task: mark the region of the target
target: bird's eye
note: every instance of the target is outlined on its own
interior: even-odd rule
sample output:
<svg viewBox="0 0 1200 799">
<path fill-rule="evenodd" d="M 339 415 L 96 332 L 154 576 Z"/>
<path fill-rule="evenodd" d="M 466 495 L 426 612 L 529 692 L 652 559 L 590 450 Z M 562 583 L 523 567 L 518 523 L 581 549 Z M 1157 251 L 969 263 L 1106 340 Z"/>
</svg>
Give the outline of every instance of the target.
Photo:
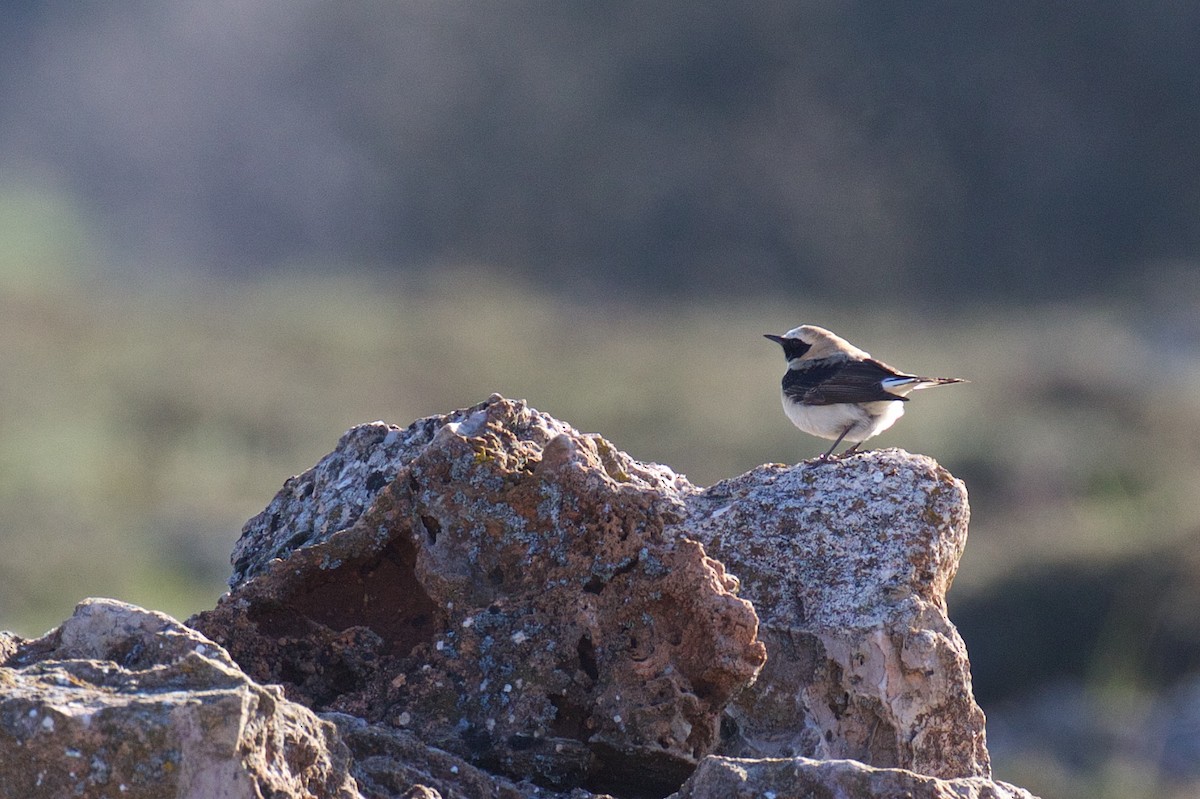
<svg viewBox="0 0 1200 799">
<path fill-rule="evenodd" d="M 799 339 L 787 339 L 784 345 L 785 353 L 788 360 L 801 357 L 811 348 L 812 344 Z"/>
</svg>

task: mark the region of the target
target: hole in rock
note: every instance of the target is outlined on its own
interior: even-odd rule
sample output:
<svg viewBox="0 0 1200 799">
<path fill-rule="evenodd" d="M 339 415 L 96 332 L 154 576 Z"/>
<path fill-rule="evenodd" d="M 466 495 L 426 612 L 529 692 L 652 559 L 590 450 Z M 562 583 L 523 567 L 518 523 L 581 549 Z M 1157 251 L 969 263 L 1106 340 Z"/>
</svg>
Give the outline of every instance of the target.
<svg viewBox="0 0 1200 799">
<path fill-rule="evenodd" d="M 729 715 L 723 713 L 720 718 L 719 735 L 721 741 L 728 742 L 733 740 L 741 736 L 741 732 L 740 725 Z"/>
<path fill-rule="evenodd" d="M 580 667 L 589 678 L 594 682 L 598 680 L 599 675 L 594 644 L 589 634 L 584 634 L 577 644 L 577 651 Z"/>
<path fill-rule="evenodd" d="M 374 471 L 366 478 L 365 485 L 367 491 L 374 493 L 380 490 L 383 486 L 387 484 L 389 480 L 388 475 L 381 471 Z"/>
<path fill-rule="evenodd" d="M 695 764 L 683 758 L 672 756 L 658 749 L 646 749 L 621 751 L 606 744 L 595 744 L 590 747 L 601 764 L 584 787 L 593 793 L 608 794 L 625 799 L 661 799 L 675 792 L 695 769 Z"/>
<path fill-rule="evenodd" d="M 462 733 L 462 740 L 476 759 L 482 755 L 491 752 L 494 746 L 492 736 L 485 731 L 476 727 L 470 727 Z"/>
<path fill-rule="evenodd" d="M 338 632 L 354 627 L 366 627 L 381 637 L 385 643 L 384 655 L 405 656 L 419 643 L 432 641 L 439 616 L 437 607 L 418 582 L 415 573 L 416 550 L 407 540 L 398 538 L 391 541 L 384 549 L 368 558 L 348 560 L 336 569 L 312 574 L 308 583 L 299 587 L 279 608 L 255 620 L 264 635 L 271 636 L 302 634 L 308 623 L 316 623 Z"/>
<path fill-rule="evenodd" d="M 421 515 L 420 520 L 431 543 L 436 543 L 437 537 L 441 530 L 440 523 L 435 517 L 427 515 Z"/>
<path fill-rule="evenodd" d="M 710 702 L 717 692 L 717 686 L 710 681 L 700 678 L 693 678 L 692 683 L 692 692 L 696 697 L 705 702 Z"/>
<path fill-rule="evenodd" d="M 580 741 L 586 741 L 590 734 L 587 725 L 589 714 L 586 708 L 566 696 L 556 696 L 550 695 L 549 699 L 556 712 L 551 725 L 552 734 L 556 737 L 569 738 Z"/>
<path fill-rule="evenodd" d="M 284 551 L 291 552 L 303 546 L 307 541 L 312 531 L 303 530 L 290 537 L 284 545 Z"/>
</svg>

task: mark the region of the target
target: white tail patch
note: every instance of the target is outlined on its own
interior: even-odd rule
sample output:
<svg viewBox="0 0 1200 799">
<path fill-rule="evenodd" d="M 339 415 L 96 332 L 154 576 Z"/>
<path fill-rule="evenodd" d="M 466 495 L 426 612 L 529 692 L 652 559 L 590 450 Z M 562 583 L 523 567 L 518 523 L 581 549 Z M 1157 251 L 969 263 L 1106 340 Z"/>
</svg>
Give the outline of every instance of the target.
<svg viewBox="0 0 1200 799">
<path fill-rule="evenodd" d="M 903 396 L 916 389 L 925 387 L 918 378 L 912 377 L 899 376 L 882 379 L 881 385 L 884 390 L 890 393 Z"/>
<path fill-rule="evenodd" d="M 903 397 L 912 391 L 935 386 L 964 382 L 968 381 L 956 378 L 927 378 L 912 376 L 897 376 L 885 379 L 880 382 L 884 390 Z"/>
</svg>

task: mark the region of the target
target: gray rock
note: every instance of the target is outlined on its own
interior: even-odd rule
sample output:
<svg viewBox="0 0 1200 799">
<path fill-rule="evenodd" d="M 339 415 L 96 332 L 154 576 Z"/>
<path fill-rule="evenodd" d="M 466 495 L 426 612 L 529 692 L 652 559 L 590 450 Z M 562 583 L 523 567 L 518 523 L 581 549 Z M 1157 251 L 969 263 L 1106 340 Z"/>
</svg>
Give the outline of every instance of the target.
<svg viewBox="0 0 1200 799">
<path fill-rule="evenodd" d="M 768 662 L 755 684 L 739 695 L 727 710 L 726 736 L 717 753 L 742 757 L 850 758 L 880 767 L 900 767 L 939 777 L 989 776 L 984 717 L 972 695 L 966 647 L 946 615 L 945 597 L 966 542 L 969 511 L 965 486 L 930 459 L 893 449 L 863 453 L 830 463 L 763 466 L 688 498 L 686 517 L 674 531 L 699 541 L 741 581 L 740 596 L 753 602 L 761 622 L 759 633 L 768 650 Z"/>
<path fill-rule="evenodd" d="M 964 487 L 931 460 L 897 451 L 868 452 L 826 465 L 765 466 L 702 491 L 665 467 L 637 462 L 607 442 L 498 395 L 477 406 L 419 421 L 404 429 L 376 423 L 353 429 L 314 469 L 290 480 L 266 510 L 248 523 L 237 546 L 232 591 L 188 628 L 166 616 L 108 600 L 88 600 L 60 628 L 35 641 L 0 633 L 0 796 L 251 796 L 398 799 L 602 799 L 589 791 L 607 790 L 624 799 L 674 797 L 1028 799 L 1028 792 L 989 780 L 982 714 L 973 701 L 965 647 L 945 615 L 945 597 L 964 545 L 969 512 Z M 289 699 L 325 712 L 323 719 Z"/>
<path fill-rule="evenodd" d="M 981 777 L 960 778 L 947 780 L 919 774 L 904 769 L 872 767 L 852 760 L 815 760 L 801 757 L 782 759 L 744 759 L 710 756 L 701 763 L 697 770 L 671 799 L 1031 799 L 1036 799 L 1029 792 L 1011 785 Z"/>
<path fill-rule="evenodd" d="M 426 745 L 410 732 L 384 724 L 369 724 L 360 718 L 331 712 L 322 716 L 337 725 L 355 760 L 354 771 L 362 792 L 373 797 L 404 797 L 408 799 L 545 799 L 612 799 L 579 789 L 564 793 L 555 792 L 524 781 L 519 783 L 474 767 L 455 755 Z"/>
<path fill-rule="evenodd" d="M 81 602 L 72 618 L 40 639 L 16 642 L 0 665 L 0 797 L 119 797 L 155 799 L 166 796 L 191 799 L 256 797 L 357 799 L 360 795 L 349 771 L 350 759 L 332 724 L 320 720 L 309 710 L 284 699 L 281 690 L 257 685 L 240 672 L 222 648 L 167 616 L 111 600 L 93 599 Z"/>
</svg>

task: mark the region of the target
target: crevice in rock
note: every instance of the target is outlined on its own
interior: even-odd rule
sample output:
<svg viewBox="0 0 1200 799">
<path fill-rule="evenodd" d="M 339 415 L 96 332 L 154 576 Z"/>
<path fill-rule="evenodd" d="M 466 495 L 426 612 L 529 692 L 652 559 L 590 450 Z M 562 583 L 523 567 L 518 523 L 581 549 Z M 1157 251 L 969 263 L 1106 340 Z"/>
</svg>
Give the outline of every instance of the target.
<svg viewBox="0 0 1200 799">
<path fill-rule="evenodd" d="M 599 680 L 599 671 L 596 656 L 596 652 L 595 647 L 590 635 L 586 633 L 579 640 L 576 647 L 578 655 L 580 667 L 594 683 Z"/>
<path fill-rule="evenodd" d="M 322 580 L 309 582 L 280 605 L 269 611 L 258 610 L 254 619 L 262 635 L 269 637 L 301 635 L 308 623 L 316 623 L 336 632 L 363 626 L 382 638 L 384 654 L 404 657 L 418 644 L 432 641 L 437 625 L 439 610 L 418 581 L 415 574 L 416 550 L 406 539 L 398 537 L 370 558 L 349 561 L 327 572 Z"/>
<path fill-rule="evenodd" d="M 631 572 L 638 567 L 641 558 L 634 557 L 627 563 L 615 569 L 610 580 L 617 578 L 617 577 Z"/>
<path fill-rule="evenodd" d="M 590 734 L 586 724 L 590 714 L 586 708 L 572 698 L 569 693 L 558 696 L 552 695 L 548 697 L 555 710 L 555 716 L 552 722 L 551 729 L 554 736 L 582 741 L 586 741 Z"/>
<path fill-rule="evenodd" d="M 661 799 L 677 791 L 682 784 L 695 771 L 695 764 L 681 758 L 667 758 L 660 752 L 642 752 L 621 751 L 604 743 L 595 743 L 591 748 L 600 765 L 584 787 L 593 793 L 608 794 L 621 799 Z"/>
<path fill-rule="evenodd" d="M 428 536 L 430 543 L 436 543 L 437 537 L 441 531 L 441 527 L 440 523 L 434 516 L 423 514 L 419 517 L 423 528 Z"/>
</svg>

